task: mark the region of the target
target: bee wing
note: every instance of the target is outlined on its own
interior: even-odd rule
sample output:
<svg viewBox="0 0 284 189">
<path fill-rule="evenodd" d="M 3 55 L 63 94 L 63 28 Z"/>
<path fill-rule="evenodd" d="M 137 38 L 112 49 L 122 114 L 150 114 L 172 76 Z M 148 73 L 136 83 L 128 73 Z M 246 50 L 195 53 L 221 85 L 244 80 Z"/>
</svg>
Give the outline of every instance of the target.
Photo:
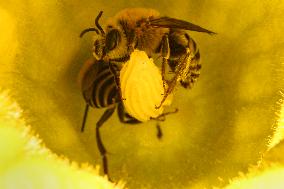
<svg viewBox="0 0 284 189">
<path fill-rule="evenodd" d="M 216 33 L 201 27 L 192 23 L 186 21 L 173 18 L 167 17 L 159 17 L 161 18 L 150 19 L 150 25 L 155 27 L 170 28 L 182 29 L 187 30 L 200 32 L 204 32 L 210 34 L 216 34 Z"/>
</svg>

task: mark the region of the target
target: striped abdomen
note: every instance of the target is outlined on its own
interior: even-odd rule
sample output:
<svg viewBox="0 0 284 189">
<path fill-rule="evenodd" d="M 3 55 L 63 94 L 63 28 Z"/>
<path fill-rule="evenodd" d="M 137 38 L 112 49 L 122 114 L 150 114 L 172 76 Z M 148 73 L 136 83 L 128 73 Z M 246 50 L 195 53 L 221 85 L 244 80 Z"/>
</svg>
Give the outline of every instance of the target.
<svg viewBox="0 0 284 189">
<path fill-rule="evenodd" d="M 90 67 L 84 76 L 82 84 L 83 87 L 82 90 L 84 98 L 89 105 L 93 107 L 100 108 L 107 107 L 117 102 L 118 102 L 118 93 L 114 77 L 109 68 L 108 64 L 107 64 L 103 62 L 98 62 L 90 66 Z"/>
</svg>

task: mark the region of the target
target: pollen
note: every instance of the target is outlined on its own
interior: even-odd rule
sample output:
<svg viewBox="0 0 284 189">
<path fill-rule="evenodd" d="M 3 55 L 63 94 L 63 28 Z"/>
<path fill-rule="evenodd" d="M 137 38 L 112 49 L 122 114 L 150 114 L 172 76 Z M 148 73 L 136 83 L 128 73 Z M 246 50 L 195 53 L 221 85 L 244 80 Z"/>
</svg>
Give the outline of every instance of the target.
<svg viewBox="0 0 284 189">
<path fill-rule="evenodd" d="M 166 100 L 163 104 L 159 109 L 155 108 L 161 103 L 164 95 L 164 90 L 162 76 L 159 68 L 154 64 L 153 59 L 148 57 L 144 51 L 135 50 L 131 55 L 129 60 L 123 66 L 120 72 L 120 76 L 121 92 L 123 99 L 123 103 L 126 110 L 129 114 L 138 120 L 142 122 L 148 121 L 152 118 L 156 118 L 163 113 L 165 106 L 169 106 L 172 101 L 172 95 L 169 95 Z"/>
</svg>

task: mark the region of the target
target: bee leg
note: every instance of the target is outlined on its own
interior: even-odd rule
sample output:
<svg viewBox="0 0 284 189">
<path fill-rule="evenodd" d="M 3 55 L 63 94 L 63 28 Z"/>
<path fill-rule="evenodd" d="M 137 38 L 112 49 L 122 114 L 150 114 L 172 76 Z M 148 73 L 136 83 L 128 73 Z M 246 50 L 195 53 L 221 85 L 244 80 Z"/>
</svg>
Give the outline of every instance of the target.
<svg viewBox="0 0 284 189">
<path fill-rule="evenodd" d="M 178 108 L 177 107 L 174 111 L 168 112 L 162 114 L 156 118 L 150 118 L 156 120 L 157 120 L 156 128 L 157 130 L 157 137 L 160 141 L 161 138 L 162 140 L 163 134 L 160 124 L 161 121 L 165 121 L 167 119 L 164 117 L 170 114 L 174 114 L 178 112 Z"/>
<path fill-rule="evenodd" d="M 164 93 L 165 95 L 166 90 L 166 86 L 165 82 L 166 84 L 165 75 L 165 66 L 169 64 L 170 50 L 169 43 L 169 39 L 168 34 L 165 34 L 162 39 L 161 44 L 161 48 L 160 52 L 161 50 L 162 60 L 162 79 L 163 83 Z"/>
<path fill-rule="evenodd" d="M 87 104 L 86 103 L 84 115 L 83 118 L 83 120 L 81 130 L 82 133 L 84 130 L 86 121 L 89 108 L 89 105 Z"/>
<path fill-rule="evenodd" d="M 162 114 L 155 118 L 150 118 L 153 120 L 161 121 L 165 121 L 165 117 L 168 115 L 177 113 L 178 112 L 178 108 L 177 108 L 173 111 L 166 112 Z"/>
<path fill-rule="evenodd" d="M 171 94 L 173 92 L 175 85 L 176 87 L 177 79 L 177 74 L 170 82 L 168 85 L 168 86 L 162 100 L 161 101 L 159 106 L 155 106 L 155 109 L 159 109 L 163 104 L 170 93 Z"/>
<path fill-rule="evenodd" d="M 141 123 L 140 121 L 132 117 L 128 114 L 125 111 L 122 103 L 119 103 L 118 106 L 118 115 L 120 122 L 128 124 L 136 124 Z"/>
<path fill-rule="evenodd" d="M 185 37 L 187 41 L 187 45 L 185 45 L 185 51 L 181 56 L 179 60 L 175 66 L 175 74 L 173 78 L 168 82 L 168 87 L 161 102 L 159 106 L 156 107 L 156 109 L 160 108 L 166 99 L 169 94 L 171 94 L 175 87 L 178 81 L 185 88 L 191 88 L 199 76 L 199 71 L 201 67 L 201 64 L 199 63 L 200 55 L 199 51 L 196 46 L 196 44 L 192 38 L 187 34 L 185 34 Z"/>
<path fill-rule="evenodd" d="M 172 114 L 174 114 L 178 112 L 178 108 L 177 108 L 173 111 L 166 112 L 158 116 L 157 118 L 164 118 L 163 121 L 165 120 L 165 116 Z"/>
<path fill-rule="evenodd" d="M 109 179 L 108 172 L 108 163 L 106 155 L 107 152 L 102 142 L 102 141 L 99 128 L 103 125 L 104 121 L 105 122 L 110 118 L 113 113 L 115 109 L 115 107 L 109 109 L 107 109 L 96 124 L 96 138 L 97 146 L 102 157 L 103 163 L 103 168 L 104 174 L 108 176 Z"/>
<path fill-rule="evenodd" d="M 169 94 L 170 94 L 172 90 L 170 86 L 168 86 L 167 90 L 166 87 L 165 70 L 165 66 L 169 64 L 170 52 L 169 39 L 168 34 L 165 34 L 162 39 L 160 52 L 162 56 L 162 70 L 161 72 L 163 84 L 164 92 L 162 102 L 161 100 L 160 105 L 155 107 L 157 109 L 159 109 L 162 105 L 166 99 Z"/>
<path fill-rule="evenodd" d="M 159 140 L 161 140 L 163 136 L 163 133 L 160 125 L 159 122 L 157 122 L 156 127 L 157 131 L 157 135 L 156 135 Z"/>
<path fill-rule="evenodd" d="M 121 92 L 120 83 L 120 79 L 118 73 L 117 75 L 117 71 L 116 69 L 111 62 L 110 60 L 109 62 L 109 66 L 110 70 L 113 75 L 115 79 L 116 86 L 118 91 L 119 97 L 121 101 L 125 100 L 122 96 Z"/>
<path fill-rule="evenodd" d="M 188 42 L 186 50 L 186 54 L 188 58 L 186 62 L 186 65 L 188 65 L 187 70 L 185 70 L 186 76 L 181 78 L 180 83 L 184 88 L 186 88 L 190 89 L 196 81 L 200 74 L 201 65 L 200 62 L 200 53 L 193 39 L 187 34 L 185 34 L 185 36 Z"/>
</svg>

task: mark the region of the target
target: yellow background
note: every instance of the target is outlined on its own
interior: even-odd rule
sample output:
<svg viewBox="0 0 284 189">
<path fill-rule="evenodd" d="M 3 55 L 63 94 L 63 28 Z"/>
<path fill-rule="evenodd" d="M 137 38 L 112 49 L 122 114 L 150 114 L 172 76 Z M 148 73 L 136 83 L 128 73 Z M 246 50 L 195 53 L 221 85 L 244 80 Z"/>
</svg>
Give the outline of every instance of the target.
<svg viewBox="0 0 284 189">
<path fill-rule="evenodd" d="M 110 174 L 115 179 L 124 179 L 130 188 L 141 187 L 170 188 L 174 186 L 196 188 L 203 186 L 220 186 L 226 184 L 229 178 L 236 177 L 239 171 L 246 172 L 249 165 L 256 165 L 265 150 L 276 124 L 279 108 L 280 90 L 283 86 L 284 2 L 280 1 L 247 0 L 243 2 L 235 0 L 197 1 L 169 1 L 165 2 L 155 1 L 61 1 L 0 1 L 0 22 L 1 26 L 0 37 L 0 86 L 11 90 L 12 96 L 24 110 L 24 118 L 40 136 L 48 147 L 58 154 L 62 154 L 79 162 L 87 161 L 94 164 L 102 164 L 95 142 L 95 123 L 104 110 L 94 110 L 90 112 L 86 130 L 83 134 L 79 132 L 84 108 L 84 102 L 76 82 L 77 74 L 83 62 L 91 56 L 92 37 L 88 35 L 82 40 L 78 36 L 82 30 L 93 25 L 94 19 L 100 10 L 104 11 L 102 23 L 121 9 L 128 7 L 147 7 L 156 9 L 163 15 L 184 19 L 219 33 L 214 36 L 190 32 L 200 49 L 203 68 L 199 80 L 192 90 L 178 89 L 173 106 L 179 108 L 179 113 L 167 117 L 162 126 L 164 136 L 161 141 L 156 139 L 155 121 L 135 126 L 126 126 L 119 123 L 116 115 L 111 118 L 102 129 L 103 140 L 109 152 Z"/>
</svg>

